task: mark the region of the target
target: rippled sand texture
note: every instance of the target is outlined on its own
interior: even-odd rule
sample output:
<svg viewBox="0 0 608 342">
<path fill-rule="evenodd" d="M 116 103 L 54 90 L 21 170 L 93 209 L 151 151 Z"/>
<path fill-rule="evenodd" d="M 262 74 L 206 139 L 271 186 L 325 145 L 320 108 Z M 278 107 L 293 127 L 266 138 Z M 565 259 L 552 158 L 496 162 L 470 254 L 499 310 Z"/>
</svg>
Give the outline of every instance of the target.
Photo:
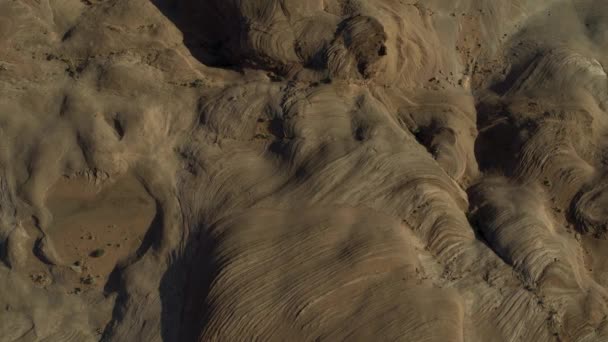
<svg viewBox="0 0 608 342">
<path fill-rule="evenodd" d="M 341 0 L 0 0 L 0 341 L 329 341 L 352 340 L 451 341 L 608 341 L 608 77 L 608 1 L 468 0 L 457 1 Z"/>
</svg>

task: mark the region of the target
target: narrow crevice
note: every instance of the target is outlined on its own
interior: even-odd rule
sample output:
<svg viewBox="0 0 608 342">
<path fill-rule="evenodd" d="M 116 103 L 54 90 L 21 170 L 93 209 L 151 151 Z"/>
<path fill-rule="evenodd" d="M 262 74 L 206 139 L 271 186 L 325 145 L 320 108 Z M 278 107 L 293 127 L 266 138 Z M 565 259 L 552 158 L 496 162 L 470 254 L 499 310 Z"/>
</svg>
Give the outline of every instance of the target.
<svg viewBox="0 0 608 342">
<path fill-rule="evenodd" d="M 509 115 L 501 102 L 497 103 L 481 103 L 477 105 L 477 128 L 478 134 L 475 140 L 474 147 L 474 153 L 480 172 L 500 172 L 508 177 L 512 176 L 514 171 L 517 160 L 517 155 L 521 147 L 519 136 L 520 129 L 510 120 Z"/>
<path fill-rule="evenodd" d="M 125 132 L 122 124 L 120 120 L 116 117 L 112 119 L 112 121 L 113 127 L 120 141 L 121 140 L 122 140 L 124 136 Z"/>
</svg>

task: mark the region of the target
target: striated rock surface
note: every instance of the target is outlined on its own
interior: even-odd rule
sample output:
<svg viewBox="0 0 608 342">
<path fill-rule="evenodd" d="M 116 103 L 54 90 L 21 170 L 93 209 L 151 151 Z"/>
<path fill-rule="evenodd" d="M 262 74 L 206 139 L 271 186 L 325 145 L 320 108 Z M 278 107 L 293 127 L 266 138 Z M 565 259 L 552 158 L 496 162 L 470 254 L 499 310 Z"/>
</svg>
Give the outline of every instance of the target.
<svg viewBox="0 0 608 342">
<path fill-rule="evenodd" d="M 0 341 L 326 341 L 349 340 L 452 341 L 608 341 L 608 188 L 606 180 L 608 165 L 608 2 L 597 0 L 557 1 L 427 0 L 0 0 Z"/>
</svg>

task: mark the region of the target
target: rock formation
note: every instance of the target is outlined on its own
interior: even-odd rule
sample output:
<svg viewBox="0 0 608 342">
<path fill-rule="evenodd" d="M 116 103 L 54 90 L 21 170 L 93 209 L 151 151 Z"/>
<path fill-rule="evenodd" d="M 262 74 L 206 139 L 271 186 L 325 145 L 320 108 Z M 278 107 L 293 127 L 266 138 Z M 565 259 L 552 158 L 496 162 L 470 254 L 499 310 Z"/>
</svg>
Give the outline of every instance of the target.
<svg viewBox="0 0 608 342">
<path fill-rule="evenodd" d="M 608 341 L 608 264 L 602 260 L 608 245 L 608 144 L 608 77 L 608 1 L 462 0 L 0 0 L 0 341 L 328 341 L 351 340 L 449 341 Z"/>
</svg>

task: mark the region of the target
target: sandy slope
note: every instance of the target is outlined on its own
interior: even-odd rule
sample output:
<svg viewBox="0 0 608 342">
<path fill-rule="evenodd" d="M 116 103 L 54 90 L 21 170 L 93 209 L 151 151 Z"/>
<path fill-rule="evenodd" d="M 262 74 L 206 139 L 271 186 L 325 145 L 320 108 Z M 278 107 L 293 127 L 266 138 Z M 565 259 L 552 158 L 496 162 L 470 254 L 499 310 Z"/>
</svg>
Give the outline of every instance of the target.
<svg viewBox="0 0 608 342">
<path fill-rule="evenodd" d="M 607 141 L 608 116 L 608 2 L 601 0 L 513 1 L 289 0 L 0 0 L 0 341 L 281 341 L 392 340 L 415 341 L 608 341 L 608 266 L 606 262 L 608 220 Z"/>
</svg>

